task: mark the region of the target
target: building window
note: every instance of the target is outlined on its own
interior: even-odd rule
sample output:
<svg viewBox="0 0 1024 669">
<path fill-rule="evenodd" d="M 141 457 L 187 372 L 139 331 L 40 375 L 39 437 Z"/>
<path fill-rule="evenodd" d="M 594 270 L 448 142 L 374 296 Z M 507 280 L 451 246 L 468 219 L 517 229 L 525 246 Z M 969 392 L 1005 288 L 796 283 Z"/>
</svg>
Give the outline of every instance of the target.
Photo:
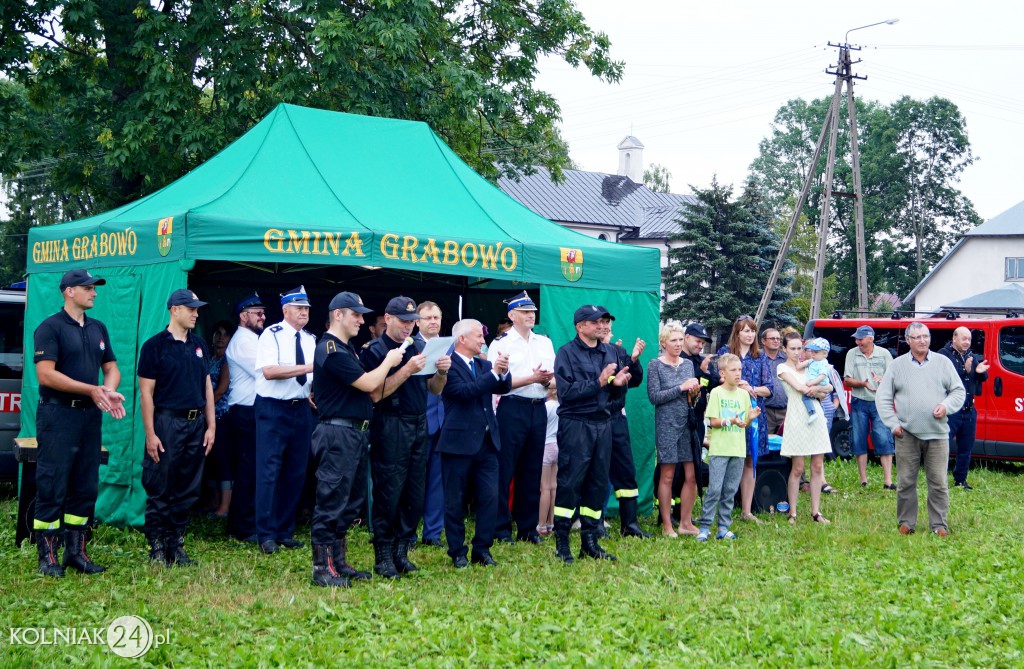
<svg viewBox="0 0 1024 669">
<path fill-rule="evenodd" d="M 1005 281 L 1015 281 L 1024 280 L 1024 258 L 1016 257 L 1007 257 L 1005 260 Z"/>
<path fill-rule="evenodd" d="M 598 239 L 606 241 L 608 240 L 607 234 L 601 233 L 598 235 Z"/>
</svg>

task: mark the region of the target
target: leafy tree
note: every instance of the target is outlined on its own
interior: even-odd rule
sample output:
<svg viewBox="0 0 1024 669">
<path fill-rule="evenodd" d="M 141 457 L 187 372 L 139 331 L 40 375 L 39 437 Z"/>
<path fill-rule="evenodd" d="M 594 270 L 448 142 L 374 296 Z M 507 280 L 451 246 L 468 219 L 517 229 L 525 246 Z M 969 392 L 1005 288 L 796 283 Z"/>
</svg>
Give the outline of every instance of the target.
<svg viewBox="0 0 1024 669">
<path fill-rule="evenodd" d="M 644 171 L 642 179 L 645 186 L 653 192 L 666 193 L 671 193 L 670 185 L 671 173 L 667 168 L 659 164 L 652 163 L 648 169 Z"/>
<path fill-rule="evenodd" d="M 684 205 L 679 232 L 672 236 L 671 240 L 683 243 L 670 251 L 665 291 L 674 297 L 663 309 L 665 317 L 689 321 L 700 321 L 711 331 L 725 336 L 736 317 L 743 313 L 753 314 L 761 298 L 765 280 L 777 255 L 779 240 L 768 221 L 767 210 L 755 186 L 750 182 L 740 198 L 732 199 L 732 187 L 720 185 L 715 178 L 708 189 L 691 187 L 697 202 Z M 782 306 L 790 298 L 786 287 L 790 280 L 787 276 L 776 289 L 767 319 L 780 325 L 795 324 L 795 320 Z"/>
<path fill-rule="evenodd" d="M 874 293 L 890 291 L 904 296 L 944 254 L 960 234 L 980 222 L 969 200 L 954 187 L 963 169 L 973 161 L 962 117 L 954 104 L 939 97 L 923 102 L 905 97 L 888 106 L 856 100 L 860 142 L 868 289 Z M 794 195 L 799 192 L 831 98 L 810 101 L 791 100 L 776 115 L 770 136 L 761 142 L 760 154 L 751 165 L 751 176 L 763 191 L 776 220 L 790 217 Z M 856 277 L 854 203 L 850 198 L 834 198 L 830 217 L 826 276 L 835 276 L 838 306 L 849 308 L 856 304 Z M 853 191 L 845 99 L 841 108 L 833 192 Z M 815 230 L 819 222 L 825 163 L 823 156 L 813 177 L 812 186 L 803 214 Z"/>
<path fill-rule="evenodd" d="M 554 97 L 535 86 L 539 58 L 555 56 L 606 81 L 618 81 L 624 65 L 610 58 L 608 36 L 590 29 L 572 0 L 316 0 L 277 2 L 254 0 L 6 0 L 0 4 L 0 69 L 5 75 L 0 102 L 0 171 L 18 199 L 26 173 L 42 172 L 46 187 L 36 195 L 36 208 L 47 207 L 55 219 L 101 211 L 133 200 L 173 181 L 237 138 L 281 101 L 355 113 L 425 121 L 469 164 L 489 178 L 542 164 L 557 176 L 568 157 L 555 129 L 561 111 Z M 62 207 L 68 198 L 80 200 L 82 211 Z"/>
</svg>

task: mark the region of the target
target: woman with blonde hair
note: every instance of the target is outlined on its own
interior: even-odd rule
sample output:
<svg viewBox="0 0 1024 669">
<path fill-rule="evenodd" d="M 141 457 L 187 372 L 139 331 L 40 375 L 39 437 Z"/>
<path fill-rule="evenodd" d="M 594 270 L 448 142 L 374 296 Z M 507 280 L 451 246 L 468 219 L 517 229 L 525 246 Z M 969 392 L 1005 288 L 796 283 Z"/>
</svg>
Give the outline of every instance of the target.
<svg viewBox="0 0 1024 669">
<path fill-rule="evenodd" d="M 742 365 L 741 381 L 739 387 L 747 391 L 762 413 L 765 413 L 765 400 L 771 396 L 774 384 L 772 377 L 771 360 L 760 351 L 757 340 L 757 324 L 750 315 L 741 315 L 734 322 L 727 345 L 720 348 L 718 352 L 719 357 L 728 352 L 740 358 Z M 740 488 L 741 498 L 741 519 L 761 522 L 751 511 L 754 488 L 754 470 L 757 458 L 768 454 L 766 421 L 759 419 L 752 428 L 746 431 L 747 453 L 744 465 Z"/>
<path fill-rule="evenodd" d="M 699 386 L 691 361 L 682 356 L 684 340 L 684 327 L 677 321 L 669 321 L 662 326 L 659 335 L 661 355 L 648 363 L 647 372 L 648 397 L 655 408 L 655 431 L 659 468 L 659 478 L 657 494 L 664 535 L 675 538 L 679 533 L 695 535 L 699 532 L 692 521 L 692 511 L 696 498 L 696 486 L 689 423 L 689 393 Z M 681 494 L 681 511 L 678 531 L 673 528 L 671 515 L 672 507 L 672 485 L 677 463 L 682 463 L 686 479 Z"/>
</svg>

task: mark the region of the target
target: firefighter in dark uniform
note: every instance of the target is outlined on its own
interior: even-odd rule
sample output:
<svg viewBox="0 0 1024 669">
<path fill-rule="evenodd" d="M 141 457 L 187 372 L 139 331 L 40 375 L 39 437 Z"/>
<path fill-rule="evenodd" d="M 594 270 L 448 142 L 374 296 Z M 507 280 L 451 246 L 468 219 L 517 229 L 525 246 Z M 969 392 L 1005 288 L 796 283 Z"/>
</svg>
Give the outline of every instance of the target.
<svg viewBox="0 0 1024 669">
<path fill-rule="evenodd" d="M 577 336 L 558 350 L 555 361 L 555 376 L 560 404 L 558 410 L 558 440 L 559 450 L 555 512 L 556 556 L 568 564 L 573 561 L 569 543 L 569 535 L 573 517 L 578 507 L 581 524 L 581 557 L 615 560 L 614 556 L 604 551 L 598 543 L 598 532 L 603 508 L 608 496 L 608 476 L 612 437 L 610 406 L 624 395 L 630 376 L 628 369 L 620 369 L 614 349 L 598 340 L 599 320 L 610 316 L 606 310 L 596 305 L 585 305 L 575 311 L 574 320 Z"/>
<path fill-rule="evenodd" d="M 366 494 L 367 464 L 367 432 L 373 409 L 370 393 L 382 383 L 389 370 L 401 362 L 404 353 L 397 348 L 391 349 L 377 368 L 367 373 L 350 341 L 357 336 L 365 314 L 373 311 L 364 306 L 360 297 L 352 292 L 341 292 L 329 303 L 329 328 L 317 345 L 314 356 L 313 393 L 318 407 L 319 421 L 312 435 L 312 455 L 316 476 L 316 500 L 311 523 L 311 540 L 313 556 L 312 582 L 317 586 L 348 587 L 351 579 L 370 579 L 372 574 L 357 570 L 347 563 L 347 530 L 361 509 Z"/>
<path fill-rule="evenodd" d="M 638 486 L 627 417 L 624 412 L 625 402 L 625 392 L 621 397 L 617 397 L 608 404 L 611 412 L 612 442 L 609 473 L 610 481 L 619 506 L 620 532 L 624 537 L 651 538 L 650 534 L 641 529 L 638 522 Z M 614 350 L 619 368 L 626 368 L 631 376 L 626 387 L 635 388 L 643 382 L 643 367 L 638 361 L 646 346 L 644 340 L 637 338 L 631 353 L 618 343 L 612 343 L 612 315 L 598 321 L 600 327 L 599 339 Z M 597 529 L 603 534 L 603 525 Z"/>
<path fill-rule="evenodd" d="M 147 494 L 143 532 L 149 541 L 151 561 L 166 565 L 190 566 L 196 564 L 184 551 L 183 542 L 190 509 L 199 498 L 204 460 L 213 446 L 216 426 L 213 391 L 209 371 L 209 355 L 206 343 L 193 332 L 198 315 L 198 308 L 207 305 L 190 290 L 180 289 L 172 293 L 166 303 L 171 316 L 168 327 L 145 342 L 140 351 L 137 373 L 139 381 L 142 418 L 146 439 L 142 482 Z"/>
<path fill-rule="evenodd" d="M 411 298 L 400 296 L 390 300 L 385 310 L 386 331 L 362 350 L 361 360 L 365 369 L 377 369 L 392 349 L 403 348 L 402 364 L 389 370 L 388 376 L 370 393 L 375 404 L 370 433 L 370 463 L 373 491 L 372 519 L 375 560 L 374 570 L 382 577 L 389 578 L 416 571 L 417 567 L 408 560 L 408 549 L 415 538 L 424 503 L 428 433 L 426 414 L 428 391 L 439 395 L 445 384 L 450 358 L 445 356 L 437 361 L 437 373 L 431 376 L 417 375 L 425 367 L 426 359 L 422 352 L 425 343 L 413 340 L 411 336 L 415 323 L 420 317 Z"/>
<path fill-rule="evenodd" d="M 61 577 L 68 566 L 87 574 L 101 573 L 105 569 L 92 562 L 85 550 L 88 534 L 86 525 L 93 515 L 98 491 L 102 412 L 108 412 L 116 419 L 124 418 L 123 396 L 117 392 L 120 374 L 106 327 L 99 321 L 86 316 L 85 311 L 93 307 L 97 285 L 105 285 L 105 280 L 91 275 L 85 270 L 71 270 L 61 278 L 60 289 L 64 299 L 64 309 L 40 323 L 34 334 L 34 359 L 39 386 L 39 403 L 36 416 L 38 452 L 36 480 L 37 492 L 33 529 L 36 533 L 39 571 L 46 576 Z M 56 561 L 62 538 L 60 528 L 63 519 L 65 548 L 62 562 Z M 104 382 L 99 385 L 99 373 L 102 369 Z"/>
</svg>

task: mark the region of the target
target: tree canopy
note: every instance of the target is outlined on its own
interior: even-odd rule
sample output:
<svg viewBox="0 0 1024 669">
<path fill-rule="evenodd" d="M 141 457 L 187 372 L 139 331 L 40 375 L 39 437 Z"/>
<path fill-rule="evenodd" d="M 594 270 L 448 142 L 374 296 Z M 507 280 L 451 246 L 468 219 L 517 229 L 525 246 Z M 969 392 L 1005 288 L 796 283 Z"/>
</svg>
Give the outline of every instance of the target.
<svg viewBox="0 0 1024 669">
<path fill-rule="evenodd" d="M 981 222 L 970 201 L 955 187 L 963 170 L 974 161 L 964 119 L 952 101 L 936 97 L 922 102 L 905 96 L 887 106 L 857 99 L 857 107 L 869 292 L 876 294 L 890 292 L 904 297 L 967 230 Z M 830 103 L 830 97 L 811 101 L 791 100 L 777 112 L 770 136 L 761 142 L 759 155 L 750 166 L 751 177 L 762 191 L 774 221 L 787 220 L 810 163 L 815 144 Z M 836 307 L 851 308 L 856 305 L 856 279 L 854 201 L 848 198 L 833 198 L 826 275 L 834 282 Z M 833 191 L 849 192 L 853 190 L 846 102 L 842 106 Z M 825 158 L 820 159 L 802 216 L 814 230 L 818 226 L 824 186 Z"/>
<path fill-rule="evenodd" d="M 0 121 L 0 169 L 10 200 L 11 218 L 23 225 L 77 218 L 129 202 L 176 179 L 237 138 L 281 101 L 333 110 L 427 122 L 467 162 L 487 177 L 543 165 L 557 176 L 569 158 L 555 126 L 561 112 L 554 96 L 535 87 L 538 60 L 552 55 L 605 81 L 618 81 L 624 66 L 610 57 L 608 36 L 590 29 L 572 0 L 323 0 L 268 2 L 257 0 L 9 0 L 0 4 Z"/>
</svg>

